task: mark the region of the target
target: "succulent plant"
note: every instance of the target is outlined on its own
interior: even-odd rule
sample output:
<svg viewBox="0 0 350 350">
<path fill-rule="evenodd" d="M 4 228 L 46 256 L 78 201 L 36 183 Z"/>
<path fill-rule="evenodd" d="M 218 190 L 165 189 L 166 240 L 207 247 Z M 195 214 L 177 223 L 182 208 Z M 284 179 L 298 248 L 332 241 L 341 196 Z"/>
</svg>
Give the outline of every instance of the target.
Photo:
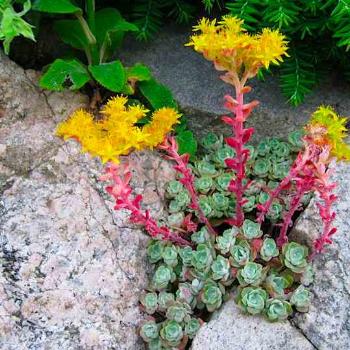
<svg viewBox="0 0 350 350">
<path fill-rule="evenodd" d="M 159 311 L 165 311 L 175 300 L 174 294 L 169 292 L 161 291 L 158 295 L 158 307 Z"/>
<path fill-rule="evenodd" d="M 218 255 L 216 259 L 213 262 L 211 266 L 213 280 L 221 280 L 225 281 L 229 279 L 230 275 L 230 265 L 229 260 L 220 255 Z"/>
<path fill-rule="evenodd" d="M 143 339 L 144 341 L 148 343 L 156 339 L 158 339 L 159 335 L 159 325 L 157 325 L 155 321 L 151 320 L 153 321 L 149 320 L 151 321 L 147 321 L 141 326 L 140 331 L 140 335 Z"/>
<path fill-rule="evenodd" d="M 210 268 L 211 264 L 213 260 L 212 252 L 211 251 L 206 244 L 198 244 L 196 249 L 192 254 L 192 258 L 191 262 L 193 267 L 197 270 L 203 272 L 208 271 Z"/>
<path fill-rule="evenodd" d="M 205 305 L 208 311 L 212 312 L 220 307 L 222 303 L 223 292 L 221 287 L 215 282 L 209 279 L 205 282 L 202 292 L 201 296 L 201 300 Z"/>
<path fill-rule="evenodd" d="M 303 285 L 308 286 L 313 283 L 315 275 L 315 273 L 313 269 L 312 265 L 308 264 L 303 272 L 301 276 L 300 281 Z"/>
<path fill-rule="evenodd" d="M 307 266 L 308 248 L 295 242 L 291 242 L 286 244 L 282 248 L 282 257 L 284 265 L 294 272 L 297 273 L 301 273 L 305 270 Z"/>
<path fill-rule="evenodd" d="M 180 205 L 182 209 L 186 208 L 189 204 L 191 200 L 190 199 L 189 192 L 188 194 L 187 190 L 184 190 L 180 192 L 175 196 L 174 200 Z"/>
<path fill-rule="evenodd" d="M 258 287 L 246 287 L 241 289 L 237 299 L 238 306 L 244 311 L 251 314 L 259 314 L 264 310 L 265 306 L 268 296 L 267 292 L 262 288 Z"/>
<path fill-rule="evenodd" d="M 178 181 L 176 180 L 172 180 L 167 183 L 166 194 L 168 198 L 174 198 L 176 195 L 184 190 L 184 186 Z"/>
<path fill-rule="evenodd" d="M 158 297 L 156 293 L 145 293 L 141 295 L 140 301 L 143 306 L 144 306 L 145 310 L 148 314 L 152 314 L 157 310 L 158 306 Z"/>
<path fill-rule="evenodd" d="M 222 146 L 223 142 L 223 136 L 219 137 L 214 133 L 207 133 L 207 134 L 201 141 L 202 146 L 208 150 L 215 150 Z"/>
<path fill-rule="evenodd" d="M 200 176 L 213 176 L 217 174 L 217 169 L 216 171 L 215 165 L 207 161 L 203 160 L 195 163 L 195 168 Z"/>
<path fill-rule="evenodd" d="M 166 314 L 166 318 L 169 320 L 173 320 L 179 323 L 185 321 L 185 322 L 190 320 L 190 314 L 192 313 L 191 308 L 186 302 L 174 301 L 168 308 Z"/>
<path fill-rule="evenodd" d="M 266 188 L 266 181 L 263 179 L 255 179 L 255 180 L 251 182 L 245 193 L 246 196 L 256 195 L 260 193 L 265 186 Z"/>
<path fill-rule="evenodd" d="M 280 219 L 281 219 L 282 215 L 283 207 L 279 202 L 273 202 L 271 206 L 266 216 L 266 217 L 272 221 L 276 221 Z"/>
<path fill-rule="evenodd" d="M 162 255 L 164 248 L 165 244 L 163 241 L 157 240 L 151 240 L 147 248 L 147 255 L 151 263 L 155 263 L 161 260 L 162 259 Z"/>
<path fill-rule="evenodd" d="M 216 189 L 220 191 L 228 191 L 228 187 L 231 181 L 234 177 L 234 175 L 230 173 L 223 173 L 216 178 Z"/>
<path fill-rule="evenodd" d="M 199 244 L 208 242 L 210 239 L 210 235 L 208 231 L 204 225 L 200 230 L 196 232 L 191 235 L 191 239 L 194 243 Z"/>
<path fill-rule="evenodd" d="M 270 152 L 271 146 L 268 139 L 264 139 L 260 141 L 256 149 L 258 155 L 260 156 L 264 156 L 268 154 Z"/>
<path fill-rule="evenodd" d="M 284 298 L 285 296 L 285 289 L 290 287 L 292 285 L 293 281 L 293 277 L 289 274 L 285 273 L 286 274 L 280 274 L 279 275 L 277 271 L 272 270 L 268 275 L 265 280 L 264 284 L 266 289 L 269 293 L 271 297 L 277 298 L 278 297 Z"/>
<path fill-rule="evenodd" d="M 163 251 L 162 256 L 163 259 L 165 264 L 169 266 L 174 267 L 178 264 L 178 252 L 175 246 L 173 245 L 169 245 L 171 246 L 166 246 Z"/>
<path fill-rule="evenodd" d="M 292 308 L 289 302 L 283 300 L 277 299 L 269 299 L 266 303 L 266 307 L 265 312 L 267 317 L 269 321 L 274 321 L 283 320 L 287 318 L 292 312 Z"/>
<path fill-rule="evenodd" d="M 290 148 L 289 144 L 285 142 L 279 142 L 277 147 L 274 148 L 274 154 L 275 154 L 280 158 L 288 158 L 290 154 L 291 149 Z"/>
<path fill-rule="evenodd" d="M 211 197 L 212 208 L 217 211 L 225 211 L 228 209 L 229 205 L 229 199 L 223 194 L 219 192 L 215 192 Z"/>
<path fill-rule="evenodd" d="M 166 320 L 162 325 L 161 329 L 160 330 L 160 336 L 163 341 L 165 346 L 170 347 L 175 347 L 179 345 L 183 337 L 183 330 L 180 324 L 177 322 L 173 320 Z"/>
<path fill-rule="evenodd" d="M 193 251 L 191 247 L 187 246 L 185 247 L 178 247 L 178 253 L 182 261 L 183 265 L 188 266 L 192 265 L 191 264 L 192 256 Z"/>
<path fill-rule="evenodd" d="M 300 285 L 293 293 L 290 299 L 290 303 L 295 306 L 296 310 L 300 312 L 307 312 L 309 308 L 311 301 L 311 292 L 306 288 L 302 285 Z"/>
<path fill-rule="evenodd" d="M 265 276 L 264 270 L 262 265 L 254 262 L 247 262 L 247 263 L 243 268 L 238 271 L 237 278 L 241 286 L 246 286 L 248 285 L 257 286 L 261 283 Z"/>
<path fill-rule="evenodd" d="M 225 168 L 226 166 L 225 160 L 228 159 L 232 158 L 235 156 L 235 152 L 233 148 L 226 145 L 224 145 L 224 146 L 220 148 L 214 153 L 213 157 L 213 161 L 219 166 Z"/>
<path fill-rule="evenodd" d="M 256 207 L 256 203 L 255 196 L 248 196 L 243 198 L 246 202 L 242 205 L 244 212 L 250 212 Z"/>
<path fill-rule="evenodd" d="M 269 160 L 265 158 L 258 158 L 255 162 L 253 168 L 253 174 L 259 177 L 266 177 L 270 171 L 271 167 L 271 164 Z"/>
<path fill-rule="evenodd" d="M 194 318 L 191 318 L 187 323 L 186 321 L 185 328 L 185 334 L 192 340 L 198 331 L 201 325 L 198 319 Z"/>
<path fill-rule="evenodd" d="M 190 283 L 186 282 L 187 283 L 179 283 L 178 288 L 178 289 L 176 292 L 176 300 L 182 301 L 185 302 L 193 308 L 194 308 L 196 304 L 196 300 L 193 289 L 192 285 Z"/>
<path fill-rule="evenodd" d="M 168 216 L 167 221 L 167 222 L 170 227 L 181 227 L 182 224 L 185 218 L 185 216 L 183 212 L 176 212 L 178 213 L 174 213 Z"/>
<path fill-rule="evenodd" d="M 230 260 L 231 265 L 235 267 L 240 267 L 245 265 L 252 258 L 252 254 L 250 245 L 249 244 L 246 240 L 238 239 L 237 238 L 235 245 L 230 248 L 230 252 L 231 256 L 229 260 Z"/>
<path fill-rule="evenodd" d="M 257 199 L 258 203 L 263 204 L 268 201 L 269 197 L 269 194 L 267 192 L 261 191 L 259 194 Z"/>
<path fill-rule="evenodd" d="M 148 350 L 164 350 L 164 347 L 162 346 L 162 342 L 160 338 L 158 338 L 153 340 L 148 343 Z"/>
<path fill-rule="evenodd" d="M 263 243 L 260 250 L 260 257 L 265 261 L 270 261 L 273 257 L 277 257 L 279 255 L 279 251 L 276 244 L 275 240 L 271 238 L 265 238 L 263 241 Z"/>
<path fill-rule="evenodd" d="M 169 203 L 168 208 L 169 212 L 173 214 L 176 213 L 181 212 L 183 210 L 183 206 L 177 201 L 175 200 L 171 200 Z"/>
<path fill-rule="evenodd" d="M 209 197 L 203 195 L 199 197 L 199 205 L 201 209 L 206 217 L 210 217 L 213 211 Z"/>
<path fill-rule="evenodd" d="M 160 265 L 156 270 L 153 276 L 152 283 L 153 287 L 157 290 L 161 290 L 166 288 L 168 286 L 169 282 L 171 282 L 175 279 L 175 275 L 171 267 L 164 265 Z"/>
<path fill-rule="evenodd" d="M 242 226 L 242 232 L 244 237 L 248 239 L 253 239 L 261 237 L 263 233 L 261 229 L 260 228 L 260 224 L 254 222 L 248 219 L 245 219 Z"/>
<path fill-rule="evenodd" d="M 278 181 L 270 180 L 269 180 L 267 184 L 267 187 L 270 189 L 275 189 L 279 184 L 279 182 Z"/>
<path fill-rule="evenodd" d="M 222 254 L 226 254 L 229 252 L 230 248 L 234 245 L 236 240 L 236 236 L 239 232 L 237 228 L 233 227 L 229 229 L 227 229 L 223 232 L 221 236 L 218 235 L 216 238 L 216 247 Z"/>
<path fill-rule="evenodd" d="M 278 163 L 274 162 L 272 165 L 271 171 L 270 173 L 272 178 L 280 180 L 286 177 L 287 176 L 290 169 L 290 162 L 286 161 Z"/>
<path fill-rule="evenodd" d="M 289 132 L 288 138 L 288 142 L 290 143 L 292 151 L 296 152 L 300 150 L 303 146 L 303 144 L 304 144 L 302 139 L 304 135 L 304 131 L 301 129 L 302 130 L 297 130 L 290 133 Z"/>
<path fill-rule="evenodd" d="M 213 178 L 209 176 L 203 176 L 199 178 L 196 178 L 195 183 L 195 187 L 197 191 L 203 194 L 206 194 L 213 188 L 214 184 Z"/>
</svg>

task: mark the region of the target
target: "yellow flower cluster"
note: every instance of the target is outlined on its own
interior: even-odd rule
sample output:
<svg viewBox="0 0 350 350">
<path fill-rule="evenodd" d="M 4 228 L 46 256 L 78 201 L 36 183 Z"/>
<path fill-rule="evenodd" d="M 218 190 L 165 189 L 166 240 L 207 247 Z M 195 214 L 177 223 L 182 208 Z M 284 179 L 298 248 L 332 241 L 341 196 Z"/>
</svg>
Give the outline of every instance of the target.
<svg viewBox="0 0 350 350">
<path fill-rule="evenodd" d="M 284 36 L 277 30 L 272 30 L 267 28 L 263 29 L 261 33 L 253 35 L 246 33 L 242 26 L 244 22 L 236 17 L 228 16 L 224 16 L 221 22 L 216 23 L 216 20 L 209 20 L 204 18 L 192 29 L 201 33 L 192 36 L 187 46 L 193 46 L 196 51 L 202 53 L 208 60 L 213 61 L 217 69 L 227 71 L 250 78 L 254 76 L 258 71 L 262 67 L 268 68 L 271 63 L 278 64 L 282 60 L 282 56 L 287 54 L 287 43 Z"/>
<path fill-rule="evenodd" d="M 79 141 L 82 146 L 82 152 L 88 152 L 93 156 L 97 156 L 101 158 L 103 162 L 111 161 L 118 163 L 119 156 L 128 154 L 133 150 L 138 150 L 146 148 L 153 148 L 163 141 L 166 134 L 172 130 L 173 125 L 179 122 L 180 114 L 172 108 L 161 108 L 153 113 L 151 122 L 143 127 L 139 127 L 135 124 L 147 115 L 149 111 L 142 106 L 138 105 L 127 106 L 127 97 L 118 96 L 109 100 L 107 104 L 103 107 L 101 112 L 104 117 L 100 120 L 95 121 L 93 115 L 86 111 L 82 110 L 78 110 L 71 115 L 69 119 L 59 124 L 56 132 L 58 136 L 65 138 L 63 139 L 73 138 Z"/>
<path fill-rule="evenodd" d="M 344 139 L 347 135 L 347 130 L 346 126 L 347 118 L 338 116 L 331 106 L 320 106 L 313 114 L 310 121 L 306 127 L 306 130 L 308 134 L 317 145 L 328 145 L 331 149 L 331 155 L 341 160 L 350 160 L 350 146 L 344 142 Z"/>
</svg>

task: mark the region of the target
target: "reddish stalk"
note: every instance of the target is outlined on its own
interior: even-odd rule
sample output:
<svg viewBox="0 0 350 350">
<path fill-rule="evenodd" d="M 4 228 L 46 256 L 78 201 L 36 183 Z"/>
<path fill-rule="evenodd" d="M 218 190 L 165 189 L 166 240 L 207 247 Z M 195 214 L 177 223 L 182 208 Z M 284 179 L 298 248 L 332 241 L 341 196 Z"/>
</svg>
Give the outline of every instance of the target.
<svg viewBox="0 0 350 350">
<path fill-rule="evenodd" d="M 132 189 L 129 184 L 131 177 L 131 172 L 130 172 L 127 164 L 117 166 L 115 165 L 108 166 L 105 173 L 101 178 L 102 181 L 108 181 L 112 184 L 106 187 L 106 191 L 113 196 L 116 202 L 114 210 L 125 209 L 131 212 L 130 221 L 136 224 L 144 226 L 146 230 L 152 238 L 160 237 L 164 240 L 167 240 L 179 245 L 190 245 L 192 244 L 180 236 L 170 231 L 167 227 L 163 226 L 159 227 L 154 219 L 151 218 L 148 210 L 142 213 L 140 206 L 142 199 L 142 195 L 131 196 Z"/>
<path fill-rule="evenodd" d="M 190 196 L 191 202 L 190 207 L 197 212 L 199 220 L 201 223 L 205 224 L 208 230 L 211 234 L 216 235 L 217 233 L 210 223 L 200 207 L 197 193 L 194 187 L 194 176 L 191 170 L 188 166 L 189 158 L 189 154 L 179 155 L 178 150 L 178 146 L 174 137 L 168 136 L 161 145 L 158 146 L 159 149 L 164 150 L 167 154 L 167 158 L 176 162 L 174 169 L 183 177 L 179 180 L 187 190 Z"/>
</svg>

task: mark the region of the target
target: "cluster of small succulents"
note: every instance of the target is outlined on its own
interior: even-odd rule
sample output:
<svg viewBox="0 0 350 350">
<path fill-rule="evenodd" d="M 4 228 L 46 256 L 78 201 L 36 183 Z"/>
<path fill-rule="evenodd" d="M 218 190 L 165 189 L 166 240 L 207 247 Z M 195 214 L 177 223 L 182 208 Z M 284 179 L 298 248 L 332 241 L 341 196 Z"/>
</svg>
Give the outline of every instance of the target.
<svg viewBox="0 0 350 350">
<path fill-rule="evenodd" d="M 201 142 L 206 154 L 203 158 L 194 162 L 192 169 L 195 175 L 195 188 L 199 194 L 199 204 L 205 216 L 211 219 L 219 219 L 234 216 L 235 197 L 228 189 L 230 182 L 234 176 L 224 161 L 234 156 L 234 149 L 223 143 L 223 137 L 219 137 L 213 133 L 209 133 Z M 290 134 L 287 142 L 274 138 L 263 139 L 256 147 L 249 145 L 249 158 L 246 168 L 246 173 L 252 182 L 245 192 L 243 209 L 247 213 L 253 212 L 258 204 L 262 204 L 268 200 L 270 191 L 275 188 L 280 180 L 286 176 L 297 153 L 302 148 L 302 131 L 295 131 Z M 169 212 L 173 215 L 169 216 L 168 222 L 171 227 L 182 221 L 190 201 L 190 197 L 187 191 L 179 181 L 173 180 L 167 185 L 167 196 L 169 200 Z M 274 222 L 281 219 L 282 213 L 288 205 L 288 199 L 274 202 L 266 218 Z M 305 203 L 310 199 L 305 197 Z"/>
<path fill-rule="evenodd" d="M 294 309 L 300 312 L 307 312 L 312 295 L 302 283 L 309 284 L 311 271 L 308 262 L 308 248 L 295 242 L 286 243 L 282 249 L 278 249 L 274 239 L 264 234 L 259 225 L 247 218 L 240 229 L 234 228 L 226 229 L 215 237 L 204 227 L 191 235 L 192 246 L 181 247 L 169 242 L 154 239 L 150 241 L 147 251 L 149 261 L 155 265 L 155 271 L 147 292 L 141 297 L 141 303 L 146 313 L 152 316 L 141 326 L 140 333 L 150 349 L 183 349 L 189 339 L 193 338 L 203 322 L 199 315 L 217 310 L 225 299 L 236 293 L 236 302 L 244 312 L 251 314 L 264 314 L 269 321 L 283 320 L 288 317 Z"/>
<path fill-rule="evenodd" d="M 178 246 L 168 241 L 152 239 L 147 249 L 148 260 L 156 266 L 147 292 L 141 298 L 142 307 L 149 316 L 140 329 L 140 334 L 147 344 L 149 349 L 183 349 L 194 336 L 203 322 L 201 317 L 218 309 L 226 298 L 234 296 L 238 305 L 243 312 L 250 314 L 263 314 L 270 322 L 286 319 L 293 311 L 306 312 L 309 306 L 311 295 L 306 286 L 312 282 L 312 270 L 308 260 L 308 248 L 295 242 L 286 243 L 282 248 L 278 248 L 271 230 L 269 232 L 254 220 L 254 210 L 257 204 L 268 200 L 269 192 L 288 171 L 296 152 L 301 148 L 301 133 L 297 132 L 290 135 L 288 142 L 271 139 L 262 140 L 255 148 L 249 145 L 250 156 L 246 168 L 251 184 L 246 191 L 246 203 L 244 207 L 247 216 L 241 227 L 230 227 L 223 222 L 234 215 L 235 202 L 234 195 L 228 189 L 233 174 L 226 166 L 225 159 L 234 157 L 233 149 L 223 144 L 223 139 L 211 133 L 201 142 L 207 154 L 201 159 L 193 163 L 192 170 L 195 176 L 194 186 L 199 196 L 199 204 L 205 215 L 215 224 L 217 235 L 212 235 L 203 224 L 194 232 L 187 234 L 192 246 Z M 174 180 L 167 184 L 166 195 L 169 200 L 167 224 L 171 229 L 183 232 L 185 219 L 193 210 L 189 209 L 191 202 L 190 195 L 180 181 Z M 273 224 L 280 219 L 282 213 L 288 205 L 287 201 L 274 203 L 268 217 Z"/>
</svg>

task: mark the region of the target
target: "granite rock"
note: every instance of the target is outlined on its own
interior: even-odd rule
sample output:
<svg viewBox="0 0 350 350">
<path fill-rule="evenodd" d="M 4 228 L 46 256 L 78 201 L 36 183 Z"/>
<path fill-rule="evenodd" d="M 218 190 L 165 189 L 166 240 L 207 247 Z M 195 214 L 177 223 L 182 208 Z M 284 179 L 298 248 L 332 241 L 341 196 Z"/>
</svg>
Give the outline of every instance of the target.
<svg viewBox="0 0 350 350">
<path fill-rule="evenodd" d="M 276 350 L 280 349 L 287 350 L 310 350 L 315 349 L 313 345 L 294 327 L 287 321 L 275 323 L 271 323 L 261 317 L 256 316 L 244 315 L 238 308 L 233 300 L 231 300 L 223 305 L 219 311 L 215 313 L 210 322 L 203 326 L 197 334 L 192 345 L 192 350 L 225 350 L 229 349 L 242 350 Z"/>
<path fill-rule="evenodd" d="M 86 104 L 88 98 L 76 93 L 45 93 L 36 87 L 37 73 L 24 71 L 0 54 L 0 215 L 0 349 L 5 350 L 27 350 L 130 349 L 134 350 L 143 349 L 144 345 L 137 334 L 137 328 L 144 315 L 139 311 L 138 301 L 140 292 L 147 286 L 150 269 L 145 257 L 145 248 L 149 237 L 128 222 L 127 212 L 114 212 L 112 202 L 103 189 L 103 185 L 98 179 L 102 171 L 100 163 L 86 155 L 80 154 L 79 147 L 74 141 L 64 143 L 54 135 L 55 125 L 72 111 Z M 133 185 L 135 191 L 144 195 L 144 204 L 157 217 L 162 216 L 164 183 L 174 177 L 173 168 L 153 152 L 134 153 L 129 159 L 134 176 Z"/>
</svg>

